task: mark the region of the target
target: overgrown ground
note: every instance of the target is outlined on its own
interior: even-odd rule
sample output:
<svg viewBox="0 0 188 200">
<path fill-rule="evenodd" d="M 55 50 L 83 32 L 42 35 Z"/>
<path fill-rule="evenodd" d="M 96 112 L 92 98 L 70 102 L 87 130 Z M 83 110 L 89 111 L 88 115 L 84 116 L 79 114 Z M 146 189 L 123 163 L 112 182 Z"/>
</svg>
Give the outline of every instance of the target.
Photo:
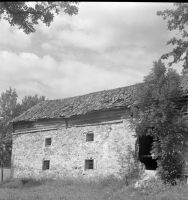
<svg viewBox="0 0 188 200">
<path fill-rule="evenodd" d="M 164 185 L 160 182 L 155 180 L 149 182 L 149 186 L 144 187 L 140 188 L 135 188 L 131 185 L 127 186 L 124 181 L 115 179 L 114 177 L 108 177 L 108 178 L 97 180 L 93 180 L 85 181 L 81 179 L 73 180 L 48 180 L 36 181 L 31 179 L 29 180 L 17 180 L 7 181 L 0 185 L 0 200 L 188 200 L 188 184 L 179 183 L 175 186 L 168 186 Z"/>
</svg>

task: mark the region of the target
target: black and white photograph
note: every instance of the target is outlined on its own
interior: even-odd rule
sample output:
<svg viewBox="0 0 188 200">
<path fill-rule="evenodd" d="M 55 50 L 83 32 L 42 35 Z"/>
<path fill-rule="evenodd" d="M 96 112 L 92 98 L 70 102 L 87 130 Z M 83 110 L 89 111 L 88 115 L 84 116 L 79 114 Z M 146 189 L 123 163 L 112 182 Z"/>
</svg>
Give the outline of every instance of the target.
<svg viewBox="0 0 188 200">
<path fill-rule="evenodd" d="M 178 200 L 188 200 L 188 2 L 76 2 L 68 1 L 0 1 L 0 200 Z"/>
</svg>

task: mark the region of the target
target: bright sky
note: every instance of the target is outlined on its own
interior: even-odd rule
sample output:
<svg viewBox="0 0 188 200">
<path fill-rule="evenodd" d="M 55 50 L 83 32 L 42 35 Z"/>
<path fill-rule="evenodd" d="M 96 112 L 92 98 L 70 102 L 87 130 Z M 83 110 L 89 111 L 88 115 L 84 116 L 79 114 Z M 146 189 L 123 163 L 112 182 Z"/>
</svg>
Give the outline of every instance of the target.
<svg viewBox="0 0 188 200">
<path fill-rule="evenodd" d="M 131 85 L 142 81 L 144 76 L 148 74 L 153 65 L 153 61 L 157 61 L 161 55 L 169 51 L 173 48 L 166 45 L 167 41 L 175 34 L 167 30 L 167 22 L 155 13 L 160 10 L 170 9 L 174 7 L 172 3 L 139 3 L 111 2 L 81 2 L 79 5 L 79 11 L 78 15 L 70 16 L 63 14 L 56 16 L 50 27 L 48 27 L 43 24 L 38 25 L 34 34 L 27 35 L 15 27 L 11 27 L 5 20 L 0 20 L 0 93 L 4 92 L 11 87 L 16 89 L 20 101 L 26 95 L 43 95 L 50 99 L 54 99 L 80 95 L 102 90 L 106 90 Z M 182 67 L 180 64 L 174 67 L 181 73 Z"/>
</svg>

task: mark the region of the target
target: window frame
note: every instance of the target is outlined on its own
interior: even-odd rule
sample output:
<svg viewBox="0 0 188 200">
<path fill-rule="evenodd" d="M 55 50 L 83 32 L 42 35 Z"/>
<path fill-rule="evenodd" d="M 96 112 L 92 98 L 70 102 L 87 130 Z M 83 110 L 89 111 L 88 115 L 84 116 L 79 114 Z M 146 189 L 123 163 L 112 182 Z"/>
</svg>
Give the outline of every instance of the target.
<svg viewBox="0 0 188 200">
<path fill-rule="evenodd" d="M 93 142 L 94 140 L 94 133 L 92 132 L 87 132 L 86 135 L 86 142 Z"/>
<path fill-rule="evenodd" d="M 52 138 L 51 137 L 45 138 L 45 147 L 48 147 L 51 146 L 52 143 Z M 51 143 L 49 144 L 49 143 Z M 49 141 L 50 141 L 50 142 Z"/>
<path fill-rule="evenodd" d="M 94 170 L 94 159 L 85 159 L 85 170 Z"/>
<path fill-rule="evenodd" d="M 45 171 L 46 170 L 50 170 L 50 160 L 43 160 L 42 170 Z"/>
</svg>

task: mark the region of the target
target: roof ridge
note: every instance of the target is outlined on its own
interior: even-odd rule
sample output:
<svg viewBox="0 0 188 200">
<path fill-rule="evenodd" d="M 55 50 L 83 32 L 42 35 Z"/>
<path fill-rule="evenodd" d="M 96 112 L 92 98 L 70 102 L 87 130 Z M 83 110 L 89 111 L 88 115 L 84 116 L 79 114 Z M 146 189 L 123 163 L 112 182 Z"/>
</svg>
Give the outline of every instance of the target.
<svg viewBox="0 0 188 200">
<path fill-rule="evenodd" d="M 96 111 L 109 109 L 117 107 L 123 107 L 128 106 L 131 104 L 132 100 L 132 94 L 137 84 L 133 84 L 135 85 L 124 86 L 126 87 L 120 87 L 108 90 L 104 90 L 76 96 L 58 99 L 42 101 L 12 120 L 10 121 L 12 122 L 25 121 L 34 121 L 40 119 L 46 118 L 50 118 L 69 117 L 77 115 L 82 115 L 88 113 L 92 111 Z M 114 101 L 115 98 L 119 99 L 123 94 L 124 98 L 120 102 L 118 101 Z"/>
<path fill-rule="evenodd" d="M 124 88 L 132 87 L 138 84 L 139 84 L 141 83 L 137 83 L 135 84 L 123 87 L 113 88 L 115 89 L 104 90 L 93 92 L 88 93 L 86 94 L 69 97 L 55 99 L 47 100 L 44 101 L 52 101 L 59 100 L 63 100 L 71 98 L 79 97 L 86 96 L 90 94 L 94 94 L 99 93 L 106 91 L 111 91 Z"/>
</svg>

